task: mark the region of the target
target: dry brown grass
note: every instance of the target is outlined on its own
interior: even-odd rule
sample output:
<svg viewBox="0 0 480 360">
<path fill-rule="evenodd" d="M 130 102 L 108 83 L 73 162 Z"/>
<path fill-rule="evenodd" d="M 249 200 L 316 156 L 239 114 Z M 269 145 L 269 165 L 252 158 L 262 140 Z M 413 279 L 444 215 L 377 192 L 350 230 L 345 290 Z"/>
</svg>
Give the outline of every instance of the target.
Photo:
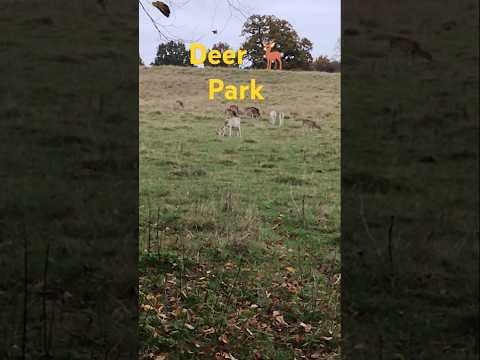
<svg viewBox="0 0 480 360">
<path fill-rule="evenodd" d="M 255 106 L 259 108 L 264 116 L 269 109 L 273 108 L 283 111 L 288 116 L 295 118 L 307 118 L 319 121 L 325 118 L 330 114 L 338 114 L 340 107 L 340 75 L 316 72 L 290 72 L 284 71 L 280 73 L 268 72 L 264 70 L 218 69 L 185 68 L 169 66 L 163 66 L 147 68 L 142 66 L 139 71 L 140 75 L 140 109 L 146 111 L 176 111 L 175 100 L 181 100 L 185 105 L 185 112 L 216 113 L 222 112 L 228 103 L 220 93 L 214 101 L 208 101 L 208 79 L 214 78 L 223 79 L 226 85 L 233 84 L 248 83 L 250 79 L 256 79 L 258 85 L 264 85 L 263 94 L 266 100 L 262 102 L 253 102 L 249 100 L 235 102 L 243 109 L 249 106 Z"/>
</svg>

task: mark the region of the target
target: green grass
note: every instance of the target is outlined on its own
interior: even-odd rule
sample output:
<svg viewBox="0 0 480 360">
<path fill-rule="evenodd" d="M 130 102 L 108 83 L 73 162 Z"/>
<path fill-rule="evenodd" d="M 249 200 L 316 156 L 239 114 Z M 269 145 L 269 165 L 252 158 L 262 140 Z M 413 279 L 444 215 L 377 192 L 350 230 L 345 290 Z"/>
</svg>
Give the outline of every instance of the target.
<svg viewBox="0 0 480 360">
<path fill-rule="evenodd" d="M 165 356 L 169 359 L 229 358 L 248 359 L 290 359 L 302 355 L 325 359 L 335 358 L 339 352 L 340 323 L 339 312 L 339 285 L 336 281 L 339 273 L 340 178 L 340 139 L 338 106 L 319 110 L 308 96 L 301 101 L 306 113 L 291 115 L 283 128 L 272 127 L 268 122 L 245 119 L 242 123 L 242 137 L 219 137 L 214 131 L 224 123 L 221 108 L 214 109 L 200 106 L 207 89 L 199 90 L 184 102 L 195 104 L 181 111 L 174 111 L 164 102 L 160 111 L 154 104 L 154 97 L 143 91 L 140 114 L 140 288 L 142 353 L 144 357 Z M 301 93 L 311 73 L 280 73 L 277 79 L 268 72 L 254 72 L 258 82 L 273 82 L 279 88 L 288 82 L 290 93 Z M 141 72 L 141 93 L 150 76 L 168 83 L 167 71 L 193 84 L 206 74 L 202 71 L 162 67 Z M 330 94 L 331 105 L 338 102 L 339 76 L 314 74 Z M 322 118 L 322 131 L 304 132 L 301 117 Z M 291 94 L 280 90 L 277 95 L 287 114 Z M 252 76 L 248 71 L 229 70 L 233 75 Z M 211 77 L 226 75 L 226 70 L 211 70 Z"/>
</svg>

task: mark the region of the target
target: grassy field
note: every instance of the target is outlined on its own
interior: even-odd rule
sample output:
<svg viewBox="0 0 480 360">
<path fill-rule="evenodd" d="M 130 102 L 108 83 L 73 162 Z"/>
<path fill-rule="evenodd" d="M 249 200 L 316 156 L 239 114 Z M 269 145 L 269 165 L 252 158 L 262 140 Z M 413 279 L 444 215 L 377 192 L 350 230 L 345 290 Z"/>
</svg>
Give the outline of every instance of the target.
<svg viewBox="0 0 480 360">
<path fill-rule="evenodd" d="M 164 66 L 140 69 L 140 308 L 140 331 L 143 358 L 166 359 L 336 359 L 339 355 L 340 325 L 339 293 L 340 169 L 340 75 L 309 72 L 275 72 L 222 69 L 199 69 Z M 207 80 L 211 78 L 224 79 L 226 83 L 245 83 L 254 77 L 264 88 L 265 103 L 240 103 L 239 107 L 258 106 L 262 112 L 262 120 L 242 119 L 242 137 L 220 137 L 214 131 L 223 125 L 225 102 L 220 96 L 214 102 L 207 99 Z M 281 129 L 266 122 L 268 109 L 283 110 L 288 118 Z M 304 131 L 301 119 L 315 120 L 321 129 Z M 176 100 L 184 102 L 184 109 L 177 108 Z"/>
</svg>

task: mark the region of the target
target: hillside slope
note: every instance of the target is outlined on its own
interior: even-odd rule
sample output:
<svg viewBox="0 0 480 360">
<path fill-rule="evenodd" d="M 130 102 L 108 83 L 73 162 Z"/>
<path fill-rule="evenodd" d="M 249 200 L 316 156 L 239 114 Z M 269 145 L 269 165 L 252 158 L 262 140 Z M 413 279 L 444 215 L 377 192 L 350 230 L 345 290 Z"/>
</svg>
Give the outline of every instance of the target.
<svg viewBox="0 0 480 360">
<path fill-rule="evenodd" d="M 140 70 L 140 211 L 141 265 L 140 272 L 141 336 L 145 358 L 168 356 L 167 359 L 255 359 L 290 359 L 303 356 L 325 359 L 338 358 L 340 331 L 339 302 L 340 171 L 340 138 L 339 75 L 304 72 L 280 72 L 180 68 L 167 66 Z M 251 105 L 259 106 L 263 115 L 261 120 L 242 118 L 242 137 L 225 137 L 216 135 L 215 130 L 224 124 L 226 100 L 207 101 L 207 87 L 209 78 L 224 79 L 226 83 L 242 83 L 254 78 L 265 87 L 266 100 L 263 104 L 239 103 L 240 108 Z M 284 127 L 271 126 L 265 113 L 271 108 L 283 111 L 287 114 Z M 303 128 L 301 119 L 312 119 L 321 127 L 311 131 Z M 177 105 L 176 100 L 184 102 L 184 109 Z"/>
</svg>

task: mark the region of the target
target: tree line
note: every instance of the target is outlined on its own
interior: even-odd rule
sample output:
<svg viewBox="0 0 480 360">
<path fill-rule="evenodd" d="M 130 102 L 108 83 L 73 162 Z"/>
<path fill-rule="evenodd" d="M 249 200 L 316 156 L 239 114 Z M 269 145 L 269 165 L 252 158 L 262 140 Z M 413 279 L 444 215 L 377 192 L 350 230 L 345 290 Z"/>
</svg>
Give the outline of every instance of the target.
<svg viewBox="0 0 480 360">
<path fill-rule="evenodd" d="M 248 64 L 247 68 L 257 69 L 266 68 L 266 61 L 264 54 L 263 44 L 270 40 L 275 40 L 276 44 L 275 50 L 283 53 L 283 66 L 285 70 L 308 70 L 334 72 L 340 72 L 340 62 L 323 55 L 313 60 L 311 53 L 313 46 L 312 42 L 308 39 L 304 37 L 300 37 L 293 27 L 289 22 L 270 15 L 252 15 L 245 22 L 242 29 L 241 35 L 247 37 L 241 48 L 247 51 L 245 59 Z M 190 55 L 184 43 L 175 41 L 169 41 L 158 46 L 157 53 L 155 59 L 151 65 L 164 65 L 193 66 L 190 62 Z M 227 50 L 231 49 L 230 44 L 223 42 L 218 42 L 206 51 L 218 50 L 222 53 Z M 222 62 L 218 65 L 214 65 L 206 62 L 204 66 L 217 67 L 238 67 L 238 64 L 231 65 L 227 65 Z M 141 58 L 139 58 L 140 65 L 144 65 Z"/>
</svg>

